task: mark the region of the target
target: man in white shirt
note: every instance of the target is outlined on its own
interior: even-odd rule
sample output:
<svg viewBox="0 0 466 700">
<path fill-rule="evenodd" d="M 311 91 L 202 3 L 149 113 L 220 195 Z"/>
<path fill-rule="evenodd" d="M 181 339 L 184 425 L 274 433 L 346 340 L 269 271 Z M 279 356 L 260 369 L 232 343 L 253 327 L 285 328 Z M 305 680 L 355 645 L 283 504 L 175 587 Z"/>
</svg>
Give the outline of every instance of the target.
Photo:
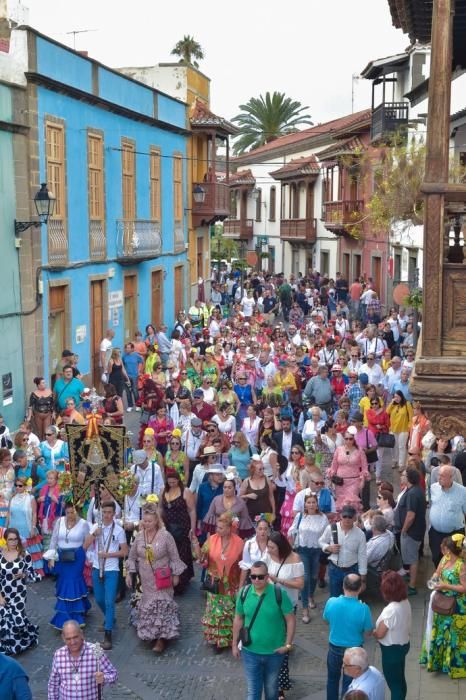
<svg viewBox="0 0 466 700">
<path fill-rule="evenodd" d="M 375 362 L 375 357 L 374 353 L 370 352 L 367 357 L 367 362 L 361 365 L 360 369 L 360 373 L 364 373 L 367 374 L 369 380 L 369 384 L 372 384 L 377 387 L 379 384 L 383 385 L 384 381 L 384 374 L 382 369 L 380 365 Z"/>
<path fill-rule="evenodd" d="M 241 301 L 241 305 L 244 317 L 248 318 L 252 317 L 255 306 L 255 301 L 252 294 L 252 290 L 247 290 L 246 294 L 243 297 Z"/>
<path fill-rule="evenodd" d="M 198 462 L 199 451 L 206 434 L 202 427 L 203 424 L 201 419 L 196 416 L 194 416 L 191 420 L 190 428 L 182 435 L 182 447 L 189 461 L 189 473 L 188 486 L 190 485 L 194 469 Z"/>
<path fill-rule="evenodd" d="M 337 597 L 343 593 L 343 580 L 348 573 L 358 573 L 361 577 L 364 590 L 367 576 L 367 551 L 365 535 L 356 524 L 357 515 L 355 507 L 348 505 L 344 505 L 341 511 L 341 519 L 339 523 L 329 524 L 319 539 L 319 545 L 325 553 L 329 553 L 329 580 L 331 597 Z"/>
<path fill-rule="evenodd" d="M 391 361 L 391 366 L 387 370 L 385 375 L 383 384 L 385 389 L 390 396 L 394 395 L 393 394 L 393 386 L 400 378 L 401 370 L 401 366 L 402 362 L 400 356 L 394 356 Z"/>
<path fill-rule="evenodd" d="M 112 632 L 115 615 L 115 603 L 119 582 L 119 560 L 128 555 L 128 547 L 125 533 L 122 527 L 115 522 L 115 502 L 107 501 L 102 504 L 102 525 L 100 529 L 97 524 L 92 527 L 91 533 L 86 539 L 84 546 L 86 550 L 92 548 L 93 560 L 92 580 L 95 599 L 104 616 L 104 640 L 101 646 L 106 650 L 112 649 Z"/>
<path fill-rule="evenodd" d="M 149 462 L 146 452 L 143 450 L 137 450 L 133 452 L 133 472 L 138 483 L 138 497 L 145 497 L 150 494 L 154 493 L 160 496 L 164 488 L 164 484 L 160 466 L 154 461 Z M 141 515 L 140 519 L 142 519 L 142 512 Z"/>
<path fill-rule="evenodd" d="M 344 673 L 353 679 L 347 691 L 348 693 L 356 690 L 363 691 L 367 696 L 369 700 L 384 700 L 385 696 L 385 680 L 382 674 L 374 666 L 369 666 L 367 653 L 365 649 L 361 647 L 349 647 L 344 654 L 343 661 Z"/>
</svg>

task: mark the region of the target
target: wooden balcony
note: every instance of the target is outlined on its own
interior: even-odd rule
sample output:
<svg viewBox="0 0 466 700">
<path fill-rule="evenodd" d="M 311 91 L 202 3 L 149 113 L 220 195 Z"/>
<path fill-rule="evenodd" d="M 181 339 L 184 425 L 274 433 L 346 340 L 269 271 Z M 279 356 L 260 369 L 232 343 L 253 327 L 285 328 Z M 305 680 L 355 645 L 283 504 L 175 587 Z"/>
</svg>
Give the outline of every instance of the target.
<svg viewBox="0 0 466 700">
<path fill-rule="evenodd" d="M 348 226 L 357 224 L 360 215 L 363 210 L 364 204 L 364 200 L 343 200 L 339 201 L 326 202 L 323 204 L 322 219 L 326 228 L 334 232 L 344 232 Z"/>
<path fill-rule="evenodd" d="M 280 238 L 284 240 L 300 242 L 316 242 L 316 218 L 307 218 L 305 219 L 282 219 L 280 223 Z"/>
<path fill-rule="evenodd" d="M 386 102 L 373 109 L 371 123 L 371 140 L 374 141 L 390 136 L 407 128 L 408 122 L 409 104 L 406 102 Z"/>
<path fill-rule="evenodd" d="M 161 227 L 160 222 L 148 220 L 117 220 L 117 252 L 116 256 L 119 262 L 123 264 L 133 264 L 143 260 L 146 260 L 158 257 L 162 252 L 162 244 Z"/>
<path fill-rule="evenodd" d="M 223 236 L 239 240 L 251 240 L 253 236 L 253 220 L 251 219 L 237 220 L 232 219 L 224 221 L 224 229 Z"/>
<path fill-rule="evenodd" d="M 193 189 L 200 186 L 205 192 L 205 197 L 204 202 L 200 203 L 195 202 L 193 197 L 192 206 L 192 214 L 194 228 L 203 225 L 208 225 L 216 221 L 223 220 L 228 217 L 230 211 L 229 206 L 230 190 L 228 184 L 221 182 L 212 181 L 214 182 L 205 182 L 193 183 Z"/>
</svg>

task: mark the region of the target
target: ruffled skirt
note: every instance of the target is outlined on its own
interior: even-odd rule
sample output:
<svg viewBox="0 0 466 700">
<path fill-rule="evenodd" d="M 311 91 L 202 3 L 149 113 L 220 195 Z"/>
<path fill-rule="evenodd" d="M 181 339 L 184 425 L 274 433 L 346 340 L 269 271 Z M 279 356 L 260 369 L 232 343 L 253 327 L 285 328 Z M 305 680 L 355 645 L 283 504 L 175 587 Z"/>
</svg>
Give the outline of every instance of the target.
<svg viewBox="0 0 466 700">
<path fill-rule="evenodd" d="M 206 607 L 204 615 L 201 621 L 203 628 L 204 637 L 207 642 L 220 648 L 225 648 L 231 646 L 232 640 L 233 619 L 235 611 L 235 601 L 233 596 L 226 594 L 214 594 L 208 593 Z"/>
<path fill-rule="evenodd" d="M 179 637 L 179 624 L 178 604 L 172 599 L 163 599 L 159 598 L 143 603 L 141 599 L 137 604 L 136 608 L 131 620 L 133 624 L 137 627 L 137 633 L 139 638 L 144 641 L 151 641 L 159 639 L 163 639 L 167 640 Z"/>
<path fill-rule="evenodd" d="M 43 554 L 42 537 L 38 532 L 36 535 L 31 538 L 27 538 L 24 543 L 25 548 L 30 555 L 32 560 L 34 572 L 40 576 L 44 576 L 44 561 L 42 557 Z"/>
<path fill-rule="evenodd" d="M 85 560 L 85 550 L 81 547 L 76 550 L 76 557 L 74 562 L 56 562 L 53 572 L 57 575 L 55 615 L 50 622 L 54 627 L 61 630 L 65 622 L 69 620 L 75 620 L 81 626 L 85 626 L 85 616 L 91 607 L 88 597 L 88 590 L 83 576 L 83 572 Z"/>
<path fill-rule="evenodd" d="M 0 608 L 0 651 L 5 654 L 10 655 L 16 655 L 38 644 L 38 627 L 30 622 L 22 610 L 8 605 Z"/>
</svg>

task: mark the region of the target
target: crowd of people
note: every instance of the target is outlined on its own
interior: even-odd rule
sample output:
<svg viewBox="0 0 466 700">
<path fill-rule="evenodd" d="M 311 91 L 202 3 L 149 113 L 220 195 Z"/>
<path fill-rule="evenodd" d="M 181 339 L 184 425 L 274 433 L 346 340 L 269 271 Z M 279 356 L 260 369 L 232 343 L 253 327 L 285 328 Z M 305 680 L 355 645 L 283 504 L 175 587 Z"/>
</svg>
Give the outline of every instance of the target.
<svg viewBox="0 0 466 700">
<path fill-rule="evenodd" d="M 250 700 L 283 698 L 292 685 L 292 653 L 297 615 L 308 625 L 316 613 L 315 589 L 329 588 L 323 618 L 329 626 L 327 699 L 350 698 L 382 700 L 386 681 L 393 700 L 406 698 L 405 659 L 409 650 L 411 627 L 410 597 L 418 594 L 418 564 L 427 538 L 435 571 L 421 658 L 428 671 L 440 671 L 454 678 L 466 677 L 466 569 L 463 544 L 466 507 L 466 452 L 463 436 L 435 435 L 421 405 L 411 398 L 409 379 L 414 363 L 414 317 L 401 308 L 383 312 L 372 280 L 363 278 L 350 284 L 338 273 L 335 282 L 312 271 L 304 278 L 249 274 L 242 286 L 235 274 L 222 276 L 212 283 L 211 299 L 179 312 L 173 330 L 149 325 L 121 350 L 113 345 L 114 333 L 108 330 L 99 350 L 104 394 L 99 409 L 104 425 L 123 425 L 125 412 L 139 412 L 139 432 L 128 455 L 127 486 L 121 499 L 103 488 L 77 507 L 67 495 L 70 489 L 66 424 L 86 425 L 90 409 L 90 391 L 83 385 L 76 355 L 65 349 L 50 390 L 42 377 L 36 378 L 25 421 L 13 437 L 4 425 L 0 455 L 0 525 L 5 531 L 0 563 L 0 651 L 14 655 L 38 643 L 38 630 L 25 614 L 27 584 L 52 574 L 56 579 L 56 608 L 51 623 L 61 631 L 71 659 L 88 652 L 81 631 L 91 607 L 91 590 L 104 622 L 103 650 L 112 650 L 115 604 L 128 594 L 135 633 L 159 655 L 181 633 L 177 600 L 198 573 L 207 603 L 200 623 L 206 643 L 218 654 L 229 648 L 243 662 Z M 66 680 L 65 653 L 56 653 L 48 693 L 52 699 Z M 363 644 L 367 633 L 380 642 L 383 674 L 369 664 Z M 100 673 L 91 661 L 87 666 L 95 684 L 115 681 L 116 672 L 110 664 Z M 385 601 L 383 612 L 374 620 L 369 606 L 354 603 L 372 596 Z M 76 688 L 86 676 L 70 666 Z"/>
</svg>

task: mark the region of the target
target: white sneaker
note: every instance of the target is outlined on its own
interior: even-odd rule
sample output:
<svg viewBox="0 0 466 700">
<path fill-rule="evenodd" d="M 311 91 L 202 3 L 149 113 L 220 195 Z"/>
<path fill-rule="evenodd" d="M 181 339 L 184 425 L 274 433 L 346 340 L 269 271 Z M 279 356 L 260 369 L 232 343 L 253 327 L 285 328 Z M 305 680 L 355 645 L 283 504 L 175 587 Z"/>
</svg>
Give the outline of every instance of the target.
<svg viewBox="0 0 466 700">
<path fill-rule="evenodd" d="M 136 407 L 135 410 L 137 412 L 141 412 L 141 408 L 140 407 Z"/>
<path fill-rule="evenodd" d="M 127 412 L 131 412 L 133 410 L 132 407 L 128 407 L 126 410 Z"/>
<path fill-rule="evenodd" d="M 397 573 L 401 576 L 406 576 L 409 572 L 404 569 L 405 568 L 400 568 Z"/>
</svg>

